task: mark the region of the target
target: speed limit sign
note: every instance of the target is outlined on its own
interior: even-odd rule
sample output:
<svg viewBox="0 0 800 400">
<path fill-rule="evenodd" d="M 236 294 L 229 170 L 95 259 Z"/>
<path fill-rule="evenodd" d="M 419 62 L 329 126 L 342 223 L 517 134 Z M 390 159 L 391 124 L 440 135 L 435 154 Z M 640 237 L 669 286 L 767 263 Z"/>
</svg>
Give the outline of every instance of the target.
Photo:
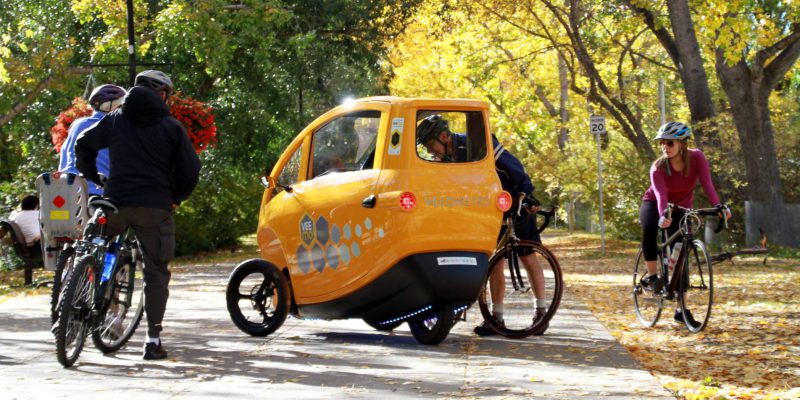
<svg viewBox="0 0 800 400">
<path fill-rule="evenodd" d="M 601 115 L 591 115 L 589 123 L 590 123 L 590 133 L 594 135 L 602 135 L 606 133 L 605 122 L 605 117 Z"/>
</svg>

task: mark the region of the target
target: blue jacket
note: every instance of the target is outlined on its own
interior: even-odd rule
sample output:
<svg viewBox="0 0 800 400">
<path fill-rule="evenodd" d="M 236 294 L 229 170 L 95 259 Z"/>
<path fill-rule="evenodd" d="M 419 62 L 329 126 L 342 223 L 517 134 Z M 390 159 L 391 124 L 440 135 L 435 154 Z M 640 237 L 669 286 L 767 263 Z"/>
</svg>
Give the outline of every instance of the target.
<svg viewBox="0 0 800 400">
<path fill-rule="evenodd" d="M 84 131 L 101 120 L 107 113 L 100 111 L 94 111 L 91 116 L 77 119 L 70 125 L 67 138 L 61 147 L 59 165 L 58 171 L 67 172 L 78 174 L 79 172 L 76 166 L 75 145 L 78 136 Z M 107 149 L 103 149 L 98 154 L 96 161 L 96 167 L 98 172 L 108 177 L 110 174 L 109 154 Z M 96 183 L 92 181 L 87 181 L 89 194 L 98 195 L 103 195 L 103 187 L 98 187 Z"/>
<path fill-rule="evenodd" d="M 523 192 L 527 195 L 532 195 L 534 190 L 534 186 L 520 161 L 503 147 L 493 134 L 492 139 L 493 145 L 496 171 L 500 179 L 502 188 L 510 194 L 514 199 L 519 193 Z M 466 135 L 460 134 L 452 134 L 454 147 L 457 159 L 466 159 L 466 145 L 467 139 Z"/>
</svg>

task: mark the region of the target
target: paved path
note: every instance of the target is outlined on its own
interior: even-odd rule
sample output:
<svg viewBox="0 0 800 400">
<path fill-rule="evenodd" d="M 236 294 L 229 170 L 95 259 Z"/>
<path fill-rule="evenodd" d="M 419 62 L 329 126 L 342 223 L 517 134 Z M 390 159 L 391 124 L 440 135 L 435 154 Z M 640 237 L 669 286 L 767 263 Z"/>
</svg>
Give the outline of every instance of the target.
<svg viewBox="0 0 800 400">
<path fill-rule="evenodd" d="M 142 326 L 128 346 L 113 356 L 104 356 L 88 342 L 75 367 L 64 370 L 56 360 L 53 339 L 48 326 L 48 297 L 36 296 L 11 298 L 0 303 L 0 399 L 97 397 L 107 399 L 238 398 L 303 399 L 346 398 L 380 399 L 431 398 L 674 398 L 647 372 L 641 369 L 627 352 L 583 305 L 566 293 L 560 310 L 546 335 L 517 341 L 497 338 L 479 338 L 470 331 L 480 316 L 478 310 L 471 310 L 466 323 L 458 323 L 444 343 L 434 347 L 417 344 L 405 325 L 390 333 L 377 332 L 359 320 L 323 321 L 288 319 L 281 329 L 268 338 L 252 338 L 242 333 L 229 321 L 223 293 L 232 265 L 192 268 L 174 274 L 163 336 L 171 357 L 168 361 L 148 362 L 141 361 Z"/>
</svg>

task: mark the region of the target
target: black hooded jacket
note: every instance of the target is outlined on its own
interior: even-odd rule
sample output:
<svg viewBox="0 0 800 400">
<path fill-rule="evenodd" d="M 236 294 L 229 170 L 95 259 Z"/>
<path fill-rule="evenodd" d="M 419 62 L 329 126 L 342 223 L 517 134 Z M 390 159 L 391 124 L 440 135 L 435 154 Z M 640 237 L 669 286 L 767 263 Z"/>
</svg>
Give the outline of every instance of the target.
<svg viewBox="0 0 800 400">
<path fill-rule="evenodd" d="M 146 87 L 136 86 L 129 91 L 121 108 L 107 115 L 97 123 L 83 132 L 76 141 L 76 167 L 88 178 L 98 182 L 95 161 L 98 151 L 103 148 L 109 148 L 110 172 L 105 188 L 105 196 L 110 197 L 121 207 L 140 207 L 170 210 L 172 205 L 187 199 L 197 184 L 201 165 L 183 125 L 170 115 L 166 104 L 156 92 Z"/>
</svg>

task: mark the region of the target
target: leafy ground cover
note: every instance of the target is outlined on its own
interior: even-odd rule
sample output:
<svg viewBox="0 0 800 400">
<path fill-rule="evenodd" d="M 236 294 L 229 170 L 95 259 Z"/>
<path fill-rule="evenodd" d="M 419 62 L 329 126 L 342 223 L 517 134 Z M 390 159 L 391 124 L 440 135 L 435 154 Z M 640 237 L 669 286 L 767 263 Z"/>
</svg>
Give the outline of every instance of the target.
<svg viewBox="0 0 800 400">
<path fill-rule="evenodd" d="M 600 253 L 599 237 L 592 235 L 563 235 L 546 239 L 545 243 L 556 253 L 564 270 L 567 289 L 581 298 L 610 331 L 633 355 L 642 366 L 652 372 L 676 397 L 688 399 L 787 399 L 800 398 L 800 260 L 768 258 L 766 265 L 762 264 L 763 258 L 740 258 L 714 266 L 714 304 L 709 326 L 700 334 L 692 334 L 682 325 L 672 321 L 673 308 L 666 310 L 654 328 L 643 328 L 634 315 L 631 296 L 632 270 L 638 243 L 625 241 L 607 241 L 605 256 Z"/>
</svg>

